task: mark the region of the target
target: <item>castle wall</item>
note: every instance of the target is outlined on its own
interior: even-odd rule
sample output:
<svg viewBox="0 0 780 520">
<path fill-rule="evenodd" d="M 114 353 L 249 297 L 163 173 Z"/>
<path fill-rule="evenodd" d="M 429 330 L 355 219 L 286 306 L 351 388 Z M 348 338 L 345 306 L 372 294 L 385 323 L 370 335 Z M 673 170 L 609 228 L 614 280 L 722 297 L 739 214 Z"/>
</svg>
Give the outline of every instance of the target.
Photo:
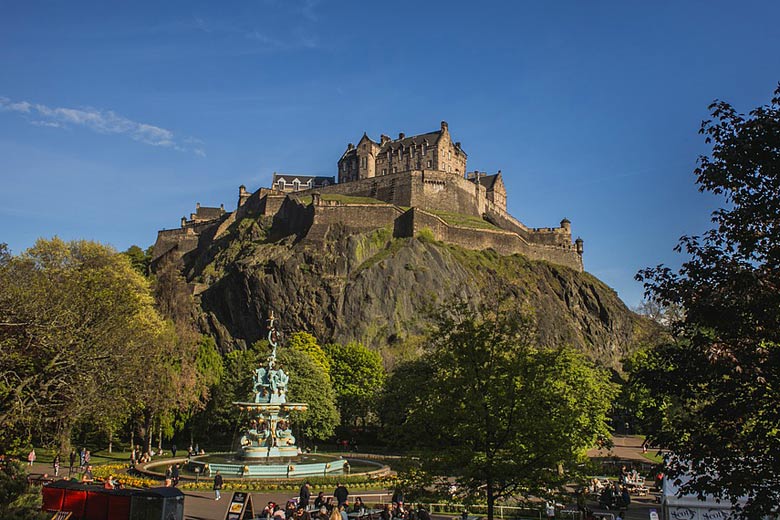
<svg viewBox="0 0 780 520">
<path fill-rule="evenodd" d="M 364 232 L 383 227 L 393 227 L 396 219 L 403 214 L 402 210 L 392 205 L 360 204 L 343 205 L 332 201 L 321 201 L 319 205 L 313 204 L 313 220 L 306 237 L 306 241 L 322 241 L 326 239 L 329 230 L 333 227 L 338 226 L 357 232 Z"/>
<path fill-rule="evenodd" d="M 437 240 L 474 250 L 492 249 L 501 255 L 522 254 L 530 259 L 539 260 L 544 260 L 569 267 L 578 271 L 583 271 L 582 256 L 578 254 L 574 245 L 566 247 L 529 243 L 515 233 L 509 231 L 469 228 L 450 225 L 439 217 L 418 208 L 412 208 L 405 217 L 403 230 L 414 235 L 425 229 L 429 229 Z"/>
</svg>

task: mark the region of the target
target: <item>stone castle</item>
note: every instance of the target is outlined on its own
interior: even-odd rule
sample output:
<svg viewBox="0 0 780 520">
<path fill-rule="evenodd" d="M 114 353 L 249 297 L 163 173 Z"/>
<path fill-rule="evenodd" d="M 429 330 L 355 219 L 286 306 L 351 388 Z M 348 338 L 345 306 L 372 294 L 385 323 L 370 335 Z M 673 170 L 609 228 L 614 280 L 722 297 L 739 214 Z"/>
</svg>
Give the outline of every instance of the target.
<svg viewBox="0 0 780 520">
<path fill-rule="evenodd" d="M 467 155 L 459 142 L 453 142 L 446 122 L 442 122 L 438 131 L 408 137 L 401 132 L 396 140 L 382 134 L 378 143 L 364 134 L 356 146 L 350 142 L 338 162 L 338 183 L 334 178 L 274 173 L 273 186 L 250 192 L 240 185 L 237 209 L 232 212 L 198 205 L 189 218 L 182 217 L 180 228 L 159 231 L 153 252 L 153 263 L 169 257 L 178 259 L 222 236 L 232 224 L 245 218 L 273 217 L 273 237 L 295 236 L 309 243 L 320 243 L 337 230 L 364 232 L 385 227 L 392 228 L 394 237 L 412 237 L 426 229 L 435 239 L 470 249 L 492 249 L 503 256 L 518 253 L 531 259 L 544 260 L 582 271 L 583 242 L 579 238 L 572 243 L 571 223 L 565 218 L 557 228 L 529 228 L 507 212 L 507 195 L 501 171 L 494 174 L 467 170 Z"/>
</svg>

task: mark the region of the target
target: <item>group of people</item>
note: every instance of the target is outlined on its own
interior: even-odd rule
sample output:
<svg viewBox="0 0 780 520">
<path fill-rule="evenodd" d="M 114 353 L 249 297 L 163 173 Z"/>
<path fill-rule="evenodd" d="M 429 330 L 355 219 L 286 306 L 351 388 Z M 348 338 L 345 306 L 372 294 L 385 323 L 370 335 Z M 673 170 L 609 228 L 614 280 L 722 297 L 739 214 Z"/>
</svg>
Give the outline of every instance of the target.
<svg viewBox="0 0 780 520">
<path fill-rule="evenodd" d="M 179 483 L 180 479 L 180 464 L 173 464 L 168 466 L 165 472 L 165 487 L 177 487 Z"/>
</svg>

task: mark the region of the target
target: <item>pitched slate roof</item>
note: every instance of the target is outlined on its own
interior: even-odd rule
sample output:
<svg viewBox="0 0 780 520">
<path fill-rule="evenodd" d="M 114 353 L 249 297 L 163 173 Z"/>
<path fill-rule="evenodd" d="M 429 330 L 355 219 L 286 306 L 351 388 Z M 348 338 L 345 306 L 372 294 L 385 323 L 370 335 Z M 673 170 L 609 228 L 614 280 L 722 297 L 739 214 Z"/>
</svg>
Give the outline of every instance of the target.
<svg viewBox="0 0 780 520">
<path fill-rule="evenodd" d="M 380 149 L 380 153 L 386 152 L 388 149 L 394 151 L 401 147 L 407 148 L 412 145 L 420 145 L 427 142 L 428 145 L 433 145 L 438 142 L 441 136 L 441 131 L 437 131 L 413 136 L 405 137 L 402 139 L 398 139 L 385 142 Z"/>
</svg>

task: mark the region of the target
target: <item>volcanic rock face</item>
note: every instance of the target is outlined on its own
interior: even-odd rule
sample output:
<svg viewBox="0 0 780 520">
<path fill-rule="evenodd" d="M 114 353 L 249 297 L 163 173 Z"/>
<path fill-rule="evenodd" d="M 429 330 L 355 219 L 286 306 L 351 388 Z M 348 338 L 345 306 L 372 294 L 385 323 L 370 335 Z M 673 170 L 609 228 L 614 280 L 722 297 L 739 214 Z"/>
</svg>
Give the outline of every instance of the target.
<svg viewBox="0 0 780 520">
<path fill-rule="evenodd" d="M 324 239 L 315 243 L 288 237 L 276 241 L 269 237 L 270 223 L 261 219 L 245 219 L 233 225 L 228 233 L 185 256 L 184 273 L 189 282 L 198 284 L 202 329 L 215 335 L 222 351 L 241 348 L 265 336 L 265 318 L 272 308 L 285 331 L 307 330 L 315 335 L 321 343 L 359 341 L 381 352 L 390 366 L 400 357 L 412 356 L 430 321 L 429 308 L 463 300 L 471 304 L 490 303 L 506 294 L 515 298 L 517 308 L 536 315 L 539 342 L 546 345 L 573 345 L 604 366 L 619 369 L 619 361 L 653 326 L 627 309 L 615 292 L 591 275 L 540 261 L 530 261 L 519 255 L 502 257 L 491 251 L 471 251 L 434 241 L 424 234 L 415 238 L 394 239 L 389 228 L 359 235 L 335 226 L 330 228 Z"/>
</svg>

